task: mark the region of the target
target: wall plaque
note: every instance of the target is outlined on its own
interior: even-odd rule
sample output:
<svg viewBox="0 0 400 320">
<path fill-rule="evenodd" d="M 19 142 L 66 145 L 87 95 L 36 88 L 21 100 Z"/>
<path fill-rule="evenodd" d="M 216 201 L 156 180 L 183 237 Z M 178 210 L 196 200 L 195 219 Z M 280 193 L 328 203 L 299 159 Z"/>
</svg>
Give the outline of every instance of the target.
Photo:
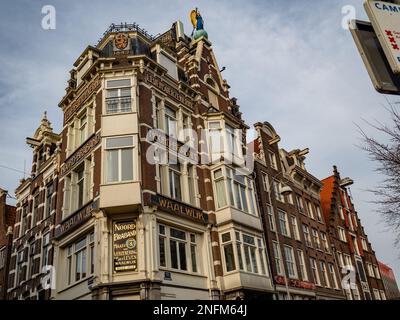
<svg viewBox="0 0 400 320">
<path fill-rule="evenodd" d="M 137 248 L 136 237 L 137 233 L 136 226 L 136 220 L 126 222 L 114 222 L 113 227 L 113 264 L 114 272 L 137 271 Z"/>
</svg>

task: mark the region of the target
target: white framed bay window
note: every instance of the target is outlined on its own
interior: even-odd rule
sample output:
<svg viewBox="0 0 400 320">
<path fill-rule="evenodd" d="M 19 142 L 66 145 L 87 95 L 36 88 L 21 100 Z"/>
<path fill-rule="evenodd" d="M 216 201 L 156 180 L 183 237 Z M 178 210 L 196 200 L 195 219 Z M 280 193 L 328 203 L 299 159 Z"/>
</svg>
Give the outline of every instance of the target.
<svg viewBox="0 0 400 320">
<path fill-rule="evenodd" d="M 227 167 L 223 167 L 213 171 L 213 183 L 217 209 L 221 209 L 228 206 L 231 206 L 237 209 L 250 214 L 257 215 L 256 207 L 255 204 L 253 180 L 248 176 L 235 174 L 233 169 Z"/>
<path fill-rule="evenodd" d="M 235 230 L 221 233 L 222 252 L 223 252 L 224 269 L 226 273 L 237 271 L 244 271 L 250 273 L 265 275 L 267 274 L 267 269 L 265 251 L 265 245 L 264 240 L 260 237 Z"/>
<path fill-rule="evenodd" d="M 177 201 L 183 202 L 195 206 L 199 205 L 197 196 L 198 192 L 198 183 L 197 170 L 197 166 L 186 161 L 179 163 L 174 164 L 161 164 L 157 166 L 158 175 L 160 183 L 158 190 L 160 193 Z"/>
<path fill-rule="evenodd" d="M 122 136 L 120 137 L 114 137 L 106 138 L 105 149 L 105 183 L 114 183 L 132 181 L 134 180 L 134 146 L 134 136 Z"/>
</svg>

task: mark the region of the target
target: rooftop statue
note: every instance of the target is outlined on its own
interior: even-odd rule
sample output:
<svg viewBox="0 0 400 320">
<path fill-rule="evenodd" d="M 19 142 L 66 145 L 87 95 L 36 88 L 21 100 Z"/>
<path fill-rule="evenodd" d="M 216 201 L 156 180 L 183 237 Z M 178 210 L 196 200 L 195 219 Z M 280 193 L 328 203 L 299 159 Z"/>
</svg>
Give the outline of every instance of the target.
<svg viewBox="0 0 400 320">
<path fill-rule="evenodd" d="M 207 33 L 204 29 L 204 22 L 202 17 L 200 13 L 197 8 L 196 9 L 191 11 L 190 16 L 191 21 L 194 29 L 193 28 L 192 36 L 194 40 L 196 40 L 204 36 L 206 38 L 208 38 L 208 34 Z"/>
</svg>

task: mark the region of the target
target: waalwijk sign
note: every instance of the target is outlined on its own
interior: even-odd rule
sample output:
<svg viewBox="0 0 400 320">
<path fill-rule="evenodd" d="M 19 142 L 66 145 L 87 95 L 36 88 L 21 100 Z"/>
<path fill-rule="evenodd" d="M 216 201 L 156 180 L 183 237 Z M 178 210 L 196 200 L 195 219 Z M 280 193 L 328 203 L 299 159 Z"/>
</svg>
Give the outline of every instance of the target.
<svg viewBox="0 0 400 320">
<path fill-rule="evenodd" d="M 367 0 L 364 4 L 367 13 L 371 21 L 372 25 L 384 51 L 391 68 L 394 73 L 400 73 L 400 5 L 381 1 L 375 1 Z"/>
<path fill-rule="evenodd" d="M 151 195 L 150 199 L 150 203 L 167 212 L 187 218 L 204 224 L 208 224 L 208 215 L 201 210 L 185 204 L 176 201 L 162 196 L 157 194 L 158 195 Z"/>
</svg>

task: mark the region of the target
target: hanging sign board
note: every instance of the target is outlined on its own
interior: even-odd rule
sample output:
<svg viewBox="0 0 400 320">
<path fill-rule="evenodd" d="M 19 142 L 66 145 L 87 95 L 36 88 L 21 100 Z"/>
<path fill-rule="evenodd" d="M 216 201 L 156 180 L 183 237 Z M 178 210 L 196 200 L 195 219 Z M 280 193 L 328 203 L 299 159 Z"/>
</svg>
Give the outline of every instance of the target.
<svg viewBox="0 0 400 320">
<path fill-rule="evenodd" d="M 400 5 L 381 1 L 375 1 L 367 0 L 364 4 L 365 9 L 371 21 L 373 27 L 384 51 L 391 68 L 394 73 L 396 74 L 400 73 Z"/>
</svg>

